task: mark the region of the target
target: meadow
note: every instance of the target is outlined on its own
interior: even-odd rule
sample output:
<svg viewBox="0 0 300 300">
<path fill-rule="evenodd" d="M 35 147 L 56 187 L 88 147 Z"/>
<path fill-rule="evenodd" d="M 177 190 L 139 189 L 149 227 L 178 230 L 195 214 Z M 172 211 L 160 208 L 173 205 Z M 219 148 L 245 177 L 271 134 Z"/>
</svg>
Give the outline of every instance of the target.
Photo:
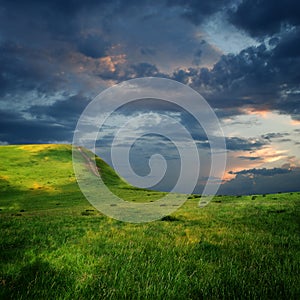
<svg viewBox="0 0 300 300">
<path fill-rule="evenodd" d="M 72 167 L 72 150 L 70 145 L 28 145 L 24 146 L 0 146 L 1 163 L 0 170 L 0 299 L 300 299 L 300 193 L 292 193 L 240 196 L 216 196 L 211 203 L 203 208 L 198 208 L 199 195 L 190 195 L 188 201 L 173 214 L 156 221 L 142 224 L 126 223 L 109 218 L 91 206 L 82 194 L 77 184 Z M 155 201 L 162 193 L 132 187 L 116 175 L 112 169 L 101 160 L 97 159 L 102 178 L 112 190 L 130 201 Z"/>
</svg>

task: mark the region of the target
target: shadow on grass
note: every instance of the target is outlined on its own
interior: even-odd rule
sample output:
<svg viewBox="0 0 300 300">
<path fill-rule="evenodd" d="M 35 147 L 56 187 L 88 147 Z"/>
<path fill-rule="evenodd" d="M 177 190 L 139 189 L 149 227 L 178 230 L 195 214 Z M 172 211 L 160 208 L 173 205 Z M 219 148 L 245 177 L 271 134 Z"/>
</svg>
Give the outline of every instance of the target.
<svg viewBox="0 0 300 300">
<path fill-rule="evenodd" d="M 70 273 L 61 270 L 57 270 L 47 262 L 45 262 L 40 259 L 36 259 L 35 261 L 24 266 L 17 272 L 15 276 L 8 276 L 1 278 L 0 285 L 1 286 L 0 293 L 0 299 L 56 299 L 60 298 L 64 295 L 68 295 L 69 291 L 73 291 L 75 280 Z"/>
</svg>

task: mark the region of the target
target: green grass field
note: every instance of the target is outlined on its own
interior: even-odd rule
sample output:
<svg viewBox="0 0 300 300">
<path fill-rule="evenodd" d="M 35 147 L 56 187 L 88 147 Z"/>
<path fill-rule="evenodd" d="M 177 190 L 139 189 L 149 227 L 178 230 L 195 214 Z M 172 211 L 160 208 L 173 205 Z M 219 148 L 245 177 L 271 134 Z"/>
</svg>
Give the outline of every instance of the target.
<svg viewBox="0 0 300 300">
<path fill-rule="evenodd" d="M 30 145 L 26 146 L 0 146 L 0 193 L 0 299 L 300 299 L 300 193 L 247 196 L 216 196 L 209 205 L 201 209 L 197 207 L 199 199 L 192 197 L 172 215 L 161 220 L 142 224 L 124 223 L 107 217 L 94 209 L 81 193 L 77 185 L 72 167 L 72 148 L 67 145 Z M 127 184 L 114 173 L 112 169 L 101 160 L 97 159 L 103 179 L 116 193 L 131 201 L 155 201 L 161 194 L 157 192 L 138 189 Z"/>
</svg>

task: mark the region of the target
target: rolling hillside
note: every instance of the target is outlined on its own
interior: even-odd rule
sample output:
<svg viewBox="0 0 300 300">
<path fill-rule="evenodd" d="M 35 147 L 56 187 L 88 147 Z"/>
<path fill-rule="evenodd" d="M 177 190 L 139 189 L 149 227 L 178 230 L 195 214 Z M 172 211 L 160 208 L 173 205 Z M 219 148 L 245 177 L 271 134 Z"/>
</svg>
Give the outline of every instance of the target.
<svg viewBox="0 0 300 300">
<path fill-rule="evenodd" d="M 300 297 L 299 281 L 300 259 L 300 193 L 293 193 L 272 195 L 230 196 L 218 196 L 208 205 L 200 210 L 197 206 L 199 199 L 195 194 L 173 214 L 158 221 L 141 224 L 124 223 L 107 217 L 92 207 L 79 190 L 72 167 L 72 151 L 70 145 L 28 145 L 24 146 L 0 146 L 0 187 L 0 299 L 7 299 L 285 299 L 296 299 Z M 164 193 L 135 188 L 126 183 L 101 159 L 97 157 L 97 165 L 103 179 L 112 190 L 127 200 L 145 202 L 154 201 Z"/>
<path fill-rule="evenodd" d="M 3 213 L 8 212 L 17 212 L 22 209 L 28 212 L 38 209 L 60 208 L 82 206 L 89 206 L 89 204 L 80 191 L 74 173 L 72 163 L 72 145 L 61 145 L 47 144 L 44 145 L 0 146 L 0 153 L 1 160 L 0 173 L 1 205 L 0 209 Z M 140 197 L 145 201 L 145 197 L 141 197 L 145 191 L 134 187 L 128 184 L 117 175 L 111 167 L 97 156 L 96 161 L 98 169 L 101 170 L 101 176 L 106 185 L 112 189 L 116 194 L 121 194 L 127 200 L 139 200 Z M 147 191 L 147 201 L 150 201 L 157 198 L 157 192 Z M 85 155 L 92 155 L 86 150 L 84 150 Z M 138 190 L 139 196 L 135 195 Z"/>
</svg>

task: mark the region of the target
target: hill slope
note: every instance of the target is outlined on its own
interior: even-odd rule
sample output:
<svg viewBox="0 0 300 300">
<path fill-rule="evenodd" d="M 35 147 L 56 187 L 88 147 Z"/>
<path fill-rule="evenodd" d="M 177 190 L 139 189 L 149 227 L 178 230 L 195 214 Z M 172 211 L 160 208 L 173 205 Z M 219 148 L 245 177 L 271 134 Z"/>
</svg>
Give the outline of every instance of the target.
<svg viewBox="0 0 300 300">
<path fill-rule="evenodd" d="M 1 187 L 7 190 L 12 188 L 22 190 L 36 190 L 53 191 L 75 182 L 75 179 L 72 164 L 72 145 L 67 145 L 46 144 L 42 145 L 7 146 L 0 146 L 1 165 L 0 170 Z M 103 169 L 102 176 L 108 186 L 124 187 L 129 186 L 114 171 L 111 167 L 98 157 L 96 160 L 99 168 Z M 86 149 L 84 153 L 89 153 Z"/>
<path fill-rule="evenodd" d="M 198 199 L 190 199 L 172 215 L 161 220 L 143 224 L 130 224 L 110 219 L 93 208 L 80 192 L 73 174 L 71 158 L 71 146 L 65 145 L 0 146 L 1 165 L 0 171 L 0 299 L 300 299 L 299 273 L 300 265 L 300 214 L 298 193 L 233 197 L 229 196 L 217 197 L 205 208 L 197 209 Z M 101 160 L 97 158 L 97 165 L 108 185 L 130 200 L 152 201 L 162 193 L 137 189 L 129 185 L 120 178 Z"/>
<path fill-rule="evenodd" d="M 45 144 L 42 145 L 0 146 L 0 153 L 1 160 L 0 173 L 1 206 L 2 212 L 11 211 L 17 211 L 21 209 L 32 210 L 32 205 L 37 209 L 49 209 L 49 203 L 56 207 L 67 207 L 79 205 L 84 206 L 89 204 L 81 193 L 77 184 L 72 165 L 72 145 L 67 145 Z M 150 201 L 157 198 L 159 193 L 136 188 L 132 186 L 118 176 L 111 167 L 98 157 L 96 157 L 96 163 L 105 184 L 117 194 L 121 194 L 126 200 L 133 200 L 137 201 L 140 199 Z M 85 155 L 92 155 L 89 151 L 84 150 Z M 36 201 L 28 201 L 28 199 L 36 199 Z M 143 197 L 146 192 L 148 197 Z"/>
</svg>

